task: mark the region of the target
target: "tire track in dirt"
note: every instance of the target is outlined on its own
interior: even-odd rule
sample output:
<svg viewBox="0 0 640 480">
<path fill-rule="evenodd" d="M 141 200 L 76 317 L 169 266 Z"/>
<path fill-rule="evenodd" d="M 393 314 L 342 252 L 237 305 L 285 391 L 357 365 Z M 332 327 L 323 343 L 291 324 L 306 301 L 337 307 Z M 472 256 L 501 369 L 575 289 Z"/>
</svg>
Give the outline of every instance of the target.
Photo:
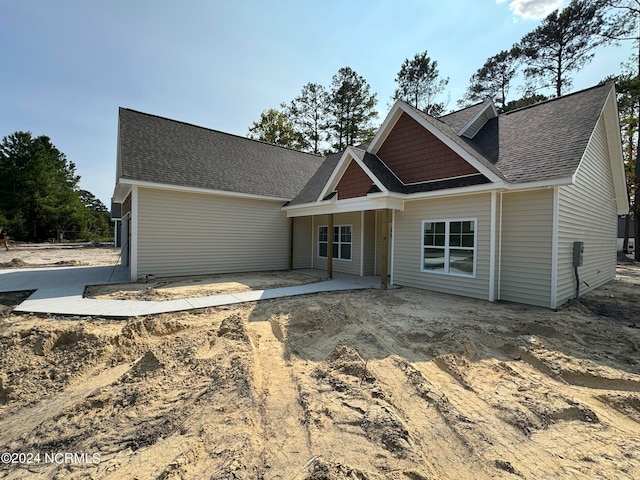
<svg viewBox="0 0 640 480">
<path fill-rule="evenodd" d="M 95 367 L 71 386 L 63 391 L 45 399 L 33 406 L 14 413 L 4 420 L 0 420 L 0 430 L 3 442 L 7 444 L 19 439 L 25 437 L 39 425 L 82 402 L 93 393 L 114 383 L 131 369 L 135 362 L 119 365 L 105 369 L 106 365 L 102 364 Z"/>
<path fill-rule="evenodd" d="M 248 330 L 252 339 L 254 359 L 254 386 L 261 404 L 260 410 L 264 432 L 262 457 L 266 467 L 273 472 L 293 471 L 297 467 L 301 470 L 311 457 L 309 432 L 305 426 L 304 413 L 300 405 L 298 388 L 295 382 L 293 370 L 287 359 L 288 353 L 284 344 L 284 332 L 277 316 L 264 321 L 253 321 L 248 324 Z"/>
</svg>

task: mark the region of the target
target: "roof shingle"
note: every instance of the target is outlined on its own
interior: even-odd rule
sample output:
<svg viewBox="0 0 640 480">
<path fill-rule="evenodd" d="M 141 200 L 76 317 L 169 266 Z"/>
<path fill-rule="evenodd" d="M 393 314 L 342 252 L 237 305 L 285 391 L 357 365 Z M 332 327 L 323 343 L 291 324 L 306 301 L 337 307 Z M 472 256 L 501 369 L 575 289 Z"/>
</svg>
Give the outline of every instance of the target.
<svg viewBox="0 0 640 480">
<path fill-rule="evenodd" d="M 132 110 L 121 108 L 119 112 L 120 165 L 119 174 L 121 178 L 140 181 L 288 199 L 296 196 L 322 164 L 322 157 L 293 150 Z"/>
</svg>

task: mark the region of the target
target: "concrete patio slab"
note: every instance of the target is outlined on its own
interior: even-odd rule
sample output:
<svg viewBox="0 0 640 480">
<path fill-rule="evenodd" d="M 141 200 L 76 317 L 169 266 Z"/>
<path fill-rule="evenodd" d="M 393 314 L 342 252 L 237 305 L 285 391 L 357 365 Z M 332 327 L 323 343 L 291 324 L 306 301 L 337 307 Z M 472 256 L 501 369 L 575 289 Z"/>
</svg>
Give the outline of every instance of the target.
<svg viewBox="0 0 640 480">
<path fill-rule="evenodd" d="M 15 308 L 14 312 L 33 313 L 43 313 L 82 316 L 97 316 L 121 318 L 191 310 L 200 308 L 213 307 L 285 297 L 325 292 L 373 288 L 370 282 L 354 282 L 342 278 L 295 286 L 194 298 L 163 301 L 116 300 L 89 299 L 83 297 L 85 286 L 92 285 L 126 282 L 126 272 L 122 267 L 59 267 L 46 269 L 30 269 L 0 270 L 0 292 L 27 290 L 36 290 L 31 296 Z"/>
</svg>

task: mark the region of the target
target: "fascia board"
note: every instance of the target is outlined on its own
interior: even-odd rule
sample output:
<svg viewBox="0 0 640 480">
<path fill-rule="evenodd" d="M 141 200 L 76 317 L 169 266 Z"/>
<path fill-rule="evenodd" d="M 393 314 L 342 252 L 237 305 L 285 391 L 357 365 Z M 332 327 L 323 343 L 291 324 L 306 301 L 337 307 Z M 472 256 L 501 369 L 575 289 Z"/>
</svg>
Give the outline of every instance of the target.
<svg viewBox="0 0 640 480">
<path fill-rule="evenodd" d="M 287 217 L 297 217 L 335 213 L 345 213 L 362 211 L 383 209 L 404 210 L 404 199 L 386 196 L 381 196 L 376 198 L 367 198 L 353 199 L 337 202 L 325 202 L 300 205 L 293 207 L 283 207 L 282 210 L 286 212 Z"/>
<path fill-rule="evenodd" d="M 112 198 L 112 201 L 119 203 L 123 203 L 126 198 L 131 191 L 133 185 L 122 183 L 121 179 L 116 182 Z"/>
<path fill-rule="evenodd" d="M 485 100 L 485 104 L 481 110 L 468 121 L 458 133 L 458 136 L 463 136 L 466 131 L 482 116 L 486 113 L 487 110 L 491 110 L 492 116 L 489 118 L 494 118 L 498 116 L 497 111 L 493 102 L 491 99 Z"/>
<path fill-rule="evenodd" d="M 387 188 L 383 185 L 358 156 L 352 148 L 353 147 L 348 147 L 343 154 L 322 191 L 317 200 L 320 201 L 329 194 L 334 191 L 337 185 L 348 167 L 351 160 L 355 161 L 363 170 L 382 192 L 386 192 Z"/>
<path fill-rule="evenodd" d="M 442 142 L 486 177 L 493 183 L 498 183 L 502 181 L 502 179 L 492 171 L 483 165 L 458 144 L 454 142 L 446 135 L 411 109 L 407 108 L 402 108 L 405 112 Z"/>
<path fill-rule="evenodd" d="M 222 196 L 260 200 L 287 202 L 292 198 L 266 196 L 218 190 L 193 187 L 189 187 L 137 180 L 125 179 L 119 179 L 119 184 L 159 189 L 166 190 L 189 193 L 197 193 Z"/>
<path fill-rule="evenodd" d="M 629 211 L 629 200 L 628 196 L 621 141 L 619 118 L 617 107 L 617 103 L 614 86 L 612 85 L 610 93 L 605 104 L 605 108 L 603 112 L 607 137 L 607 144 L 611 166 L 617 210 L 619 215 L 626 215 Z"/>
<path fill-rule="evenodd" d="M 404 103 L 400 100 L 396 100 L 396 101 L 389 112 L 384 121 L 376 133 L 367 150 L 370 153 L 375 155 L 386 139 L 386 138 L 397 122 L 401 114 L 405 111 L 402 107 Z"/>
</svg>

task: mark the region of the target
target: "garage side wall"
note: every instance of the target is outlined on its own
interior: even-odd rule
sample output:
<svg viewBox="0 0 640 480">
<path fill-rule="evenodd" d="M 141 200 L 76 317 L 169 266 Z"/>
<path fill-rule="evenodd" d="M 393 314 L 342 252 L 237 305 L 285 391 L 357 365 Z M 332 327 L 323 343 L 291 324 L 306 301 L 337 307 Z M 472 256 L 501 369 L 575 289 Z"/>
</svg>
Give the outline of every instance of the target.
<svg viewBox="0 0 640 480">
<path fill-rule="evenodd" d="M 574 185 L 559 188 L 558 261 L 558 306 L 575 296 L 576 285 L 573 264 L 573 241 L 584 241 L 583 266 L 578 268 L 581 285 L 580 290 L 581 295 L 615 278 L 617 229 L 617 211 L 604 122 L 601 118 L 594 132 L 577 172 Z"/>
<path fill-rule="evenodd" d="M 138 276 L 149 274 L 160 276 L 170 276 L 268 270 L 284 270 L 288 268 L 289 248 L 289 224 L 285 214 L 281 210 L 282 202 L 239 198 L 145 188 L 139 188 L 138 207 Z"/>
</svg>

